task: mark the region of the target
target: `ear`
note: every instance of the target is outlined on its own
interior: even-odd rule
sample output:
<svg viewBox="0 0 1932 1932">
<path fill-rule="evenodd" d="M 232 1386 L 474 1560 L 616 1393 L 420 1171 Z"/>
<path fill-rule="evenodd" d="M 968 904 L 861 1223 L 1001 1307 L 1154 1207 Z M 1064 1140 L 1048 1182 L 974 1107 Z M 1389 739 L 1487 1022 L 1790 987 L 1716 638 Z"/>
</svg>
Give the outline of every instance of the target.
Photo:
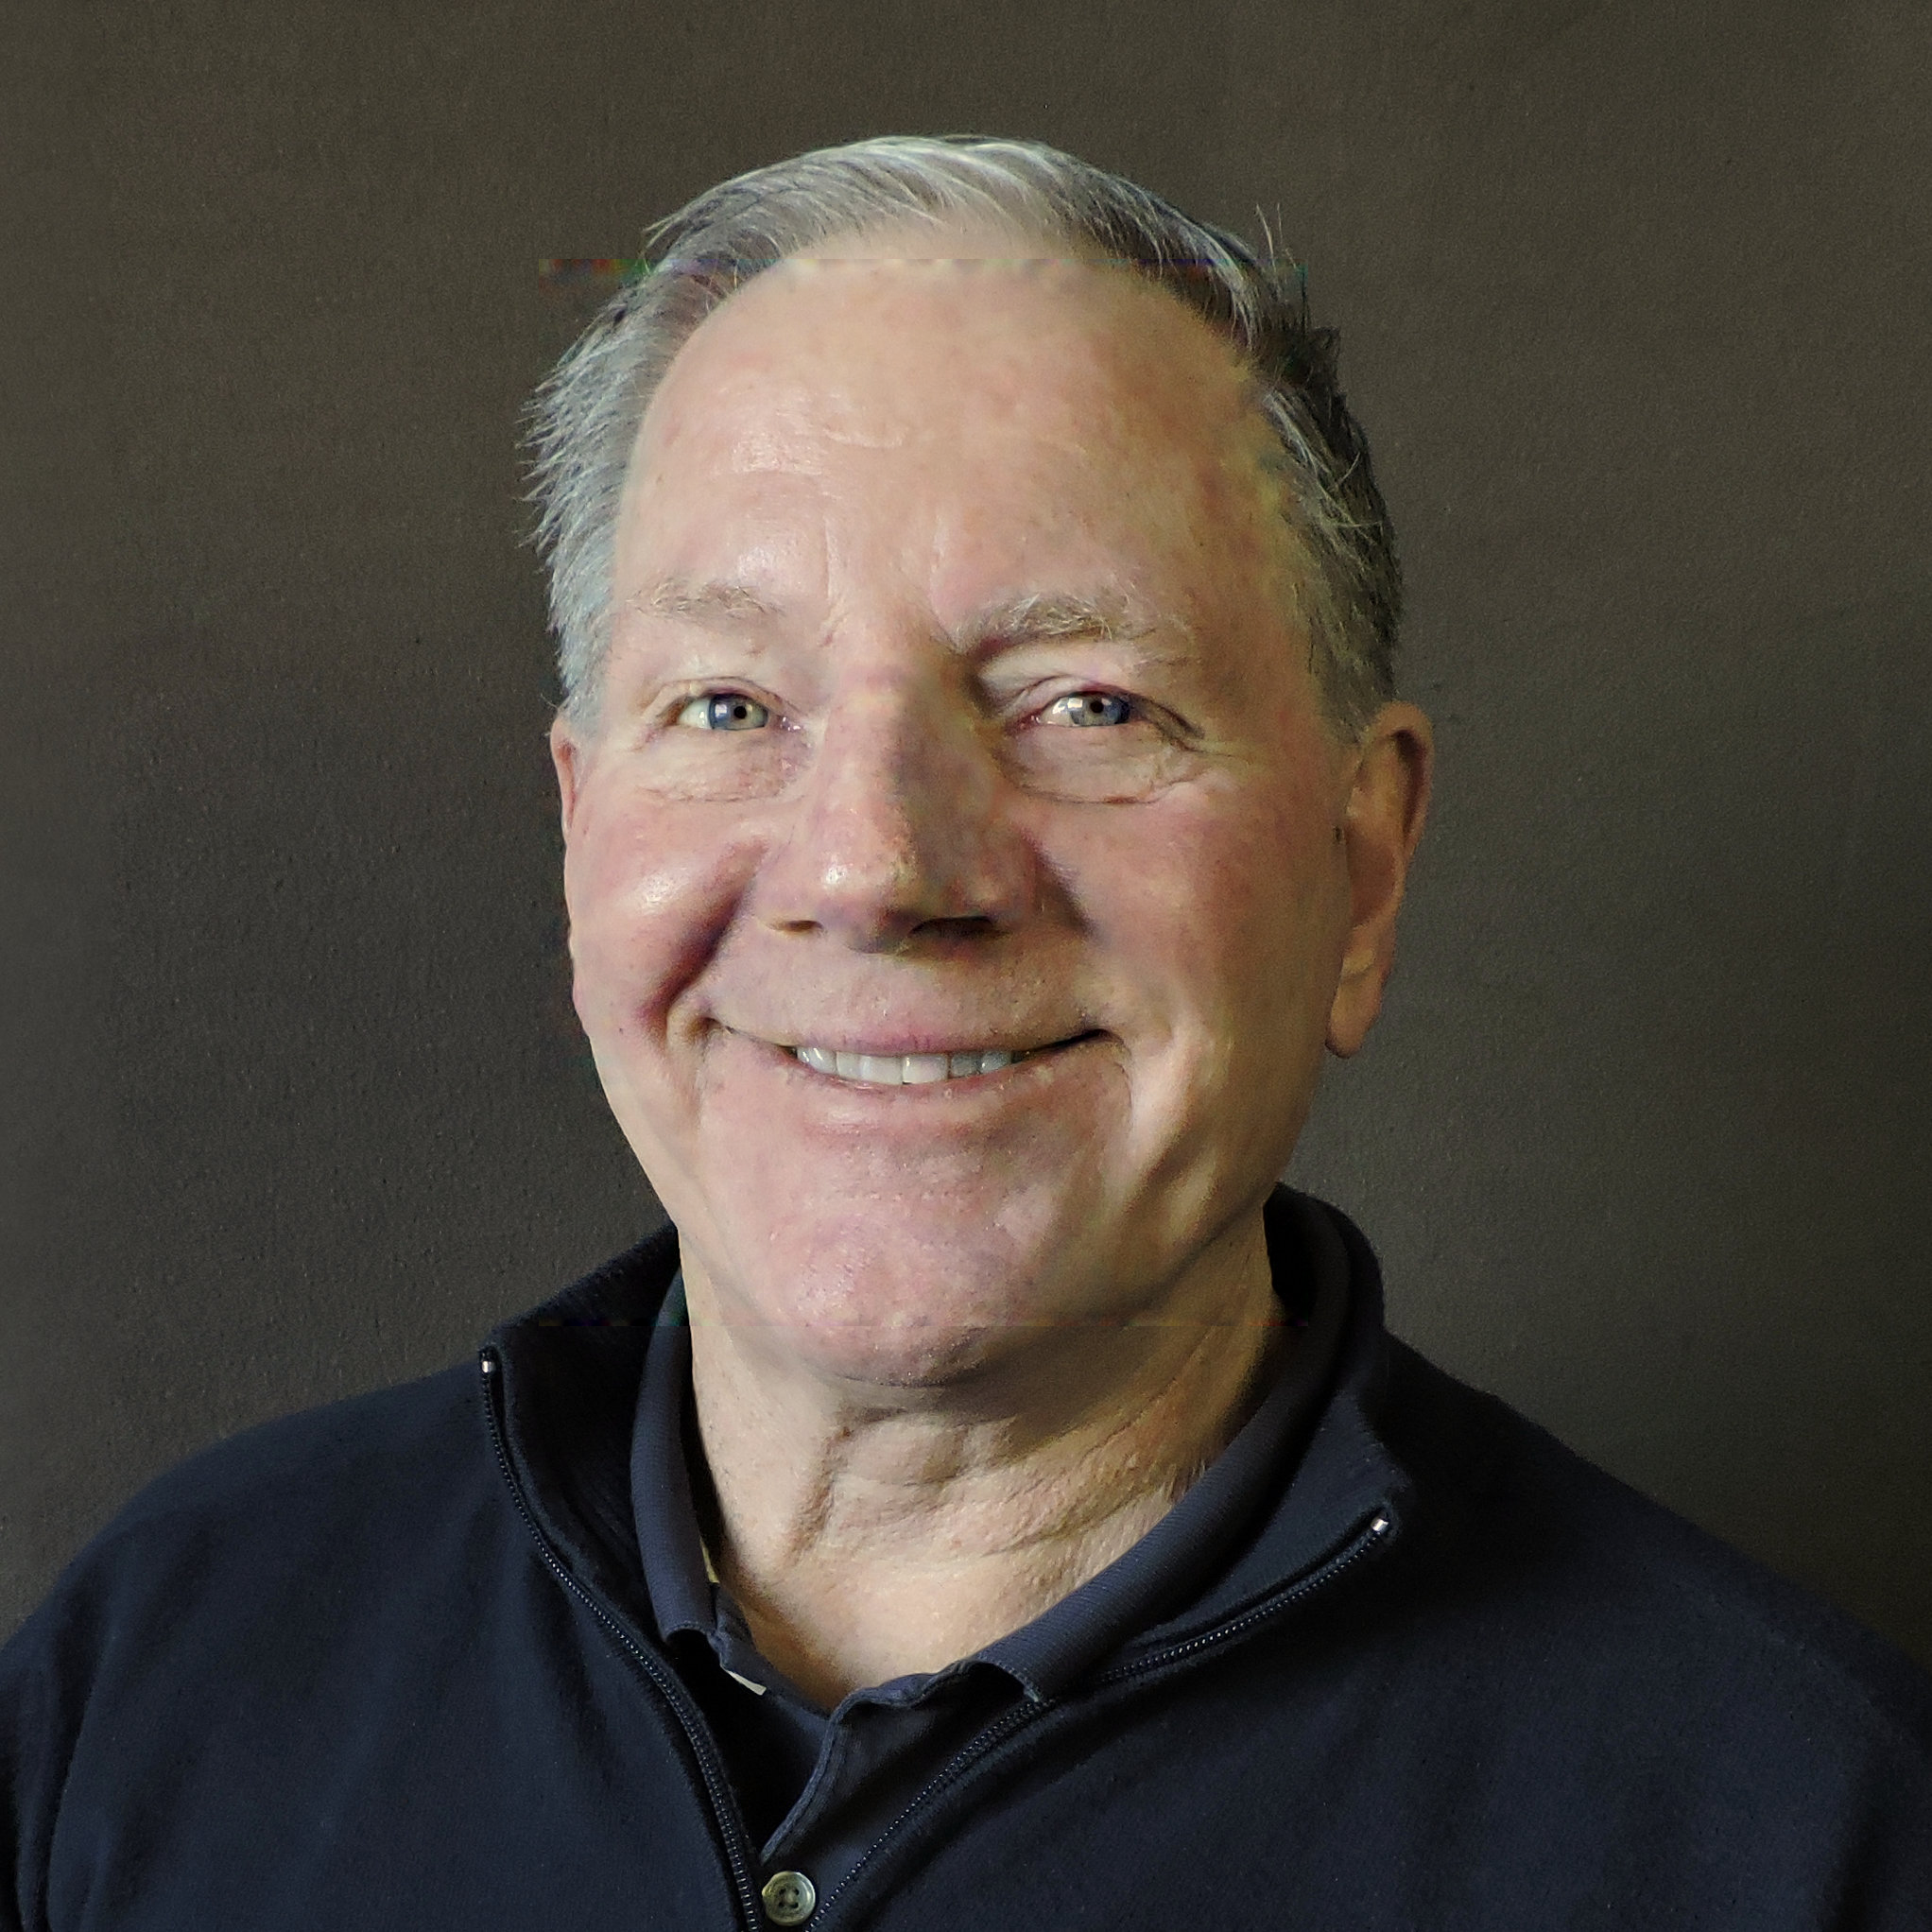
<svg viewBox="0 0 1932 1932">
<path fill-rule="evenodd" d="M 1351 928 L 1328 1023 L 1327 1043 L 1331 1052 L 1346 1058 L 1359 1049 L 1381 1009 L 1383 991 L 1393 965 L 1395 923 L 1409 867 L 1425 818 L 1432 776 L 1433 736 L 1427 717 L 1412 704 L 1391 702 L 1373 718 L 1358 747 L 1338 837 L 1343 844 L 1351 894 Z"/>
<path fill-rule="evenodd" d="M 550 750 L 559 785 L 562 832 L 566 847 L 569 843 L 581 785 L 588 760 L 586 748 L 561 710 L 554 718 L 549 733 Z"/>
</svg>

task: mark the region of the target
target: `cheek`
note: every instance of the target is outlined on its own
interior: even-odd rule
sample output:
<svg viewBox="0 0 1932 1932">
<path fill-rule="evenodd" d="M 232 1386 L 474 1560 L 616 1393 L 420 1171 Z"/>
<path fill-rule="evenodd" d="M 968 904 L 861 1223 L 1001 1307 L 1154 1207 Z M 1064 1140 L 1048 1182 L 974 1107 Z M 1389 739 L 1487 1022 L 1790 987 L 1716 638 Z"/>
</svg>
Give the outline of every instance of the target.
<svg viewBox="0 0 1932 1932">
<path fill-rule="evenodd" d="M 594 1038 L 640 1024 L 652 1035 L 663 1034 L 675 998 L 700 972 L 729 923 L 750 867 L 742 842 L 732 837 L 715 811 L 618 795 L 585 800 L 565 859 L 565 881 L 578 1011 Z"/>
<path fill-rule="evenodd" d="M 1319 774 L 1285 780 L 1179 787 L 1147 805 L 1094 812 L 1066 846 L 1082 904 L 1119 970 L 1180 1028 L 1201 1024 L 1248 1041 L 1258 1027 L 1276 1032 L 1275 1016 L 1301 1004 L 1325 1011 L 1333 988 L 1320 984 L 1328 953 L 1338 945 L 1337 871 L 1328 802 Z"/>
</svg>

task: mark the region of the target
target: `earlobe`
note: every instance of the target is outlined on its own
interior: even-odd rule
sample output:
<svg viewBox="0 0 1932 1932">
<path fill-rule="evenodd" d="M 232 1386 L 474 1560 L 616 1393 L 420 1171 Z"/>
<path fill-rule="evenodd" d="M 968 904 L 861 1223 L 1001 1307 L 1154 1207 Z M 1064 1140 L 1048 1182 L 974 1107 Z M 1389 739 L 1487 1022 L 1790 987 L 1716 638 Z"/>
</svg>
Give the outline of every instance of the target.
<svg viewBox="0 0 1932 1932">
<path fill-rule="evenodd" d="M 1384 988 L 1393 964 L 1392 952 L 1354 970 L 1346 964 L 1331 1007 L 1326 1041 L 1327 1050 L 1337 1058 L 1348 1059 L 1360 1049 L 1380 1011 Z"/>
</svg>

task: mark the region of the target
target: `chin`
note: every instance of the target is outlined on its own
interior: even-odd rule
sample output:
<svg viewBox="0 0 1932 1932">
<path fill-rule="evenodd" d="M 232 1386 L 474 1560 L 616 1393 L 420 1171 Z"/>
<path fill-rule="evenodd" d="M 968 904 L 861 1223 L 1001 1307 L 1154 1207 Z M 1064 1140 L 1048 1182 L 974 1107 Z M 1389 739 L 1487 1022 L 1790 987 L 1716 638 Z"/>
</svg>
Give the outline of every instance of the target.
<svg viewBox="0 0 1932 1932">
<path fill-rule="evenodd" d="M 879 1391 L 957 1390 L 993 1370 L 1015 1346 L 1018 1332 L 1010 1326 L 974 1326 L 957 1324 L 806 1323 L 788 1328 L 783 1346 L 787 1359 L 824 1380 Z"/>
<path fill-rule="evenodd" d="M 918 1214 L 802 1209 L 783 1220 L 761 1215 L 733 1237 L 712 1285 L 720 1315 L 770 1332 L 775 1345 L 820 1372 L 889 1387 L 915 1388 L 969 1379 L 1041 1330 L 1078 1319 L 1082 1284 L 1062 1279 L 1046 1257 L 1072 1251 L 1026 1224 L 1036 1216 L 930 1202 Z"/>
</svg>

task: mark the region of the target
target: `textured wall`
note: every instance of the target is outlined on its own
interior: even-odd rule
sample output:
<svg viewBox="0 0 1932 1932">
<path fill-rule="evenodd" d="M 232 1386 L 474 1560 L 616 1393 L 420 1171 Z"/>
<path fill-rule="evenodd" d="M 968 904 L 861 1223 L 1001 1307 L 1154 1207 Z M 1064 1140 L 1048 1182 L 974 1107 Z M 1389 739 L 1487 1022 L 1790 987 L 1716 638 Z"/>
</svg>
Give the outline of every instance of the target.
<svg viewBox="0 0 1932 1932">
<path fill-rule="evenodd" d="M 8 460 L 0 469 L 0 1623 L 25 1609 L 86 1534 L 161 1465 L 261 1416 L 429 1368 L 633 1234 L 655 1213 L 597 1094 L 567 1007 L 547 760 L 545 642 L 513 450 L 520 404 L 575 320 L 535 280 L 539 255 L 631 253 L 644 223 L 723 174 L 808 146 L 883 129 L 1003 130 L 1050 138 L 1252 232 L 1259 210 L 1308 264 L 1404 532 L 1414 597 L 1409 688 L 1440 720 L 1441 780 L 1390 1013 L 1363 1059 L 1335 1071 L 1295 1172 L 1356 1214 L 1385 1255 L 1397 1327 L 1625 1475 L 1932 1656 L 1932 1320 L 1924 1247 L 1932 1041 L 1927 510 L 1932 16 L 1923 5 L 1797 0 L 1134 5 L 584 4 L 181 4 L 60 8 L 4 58 Z"/>
</svg>

